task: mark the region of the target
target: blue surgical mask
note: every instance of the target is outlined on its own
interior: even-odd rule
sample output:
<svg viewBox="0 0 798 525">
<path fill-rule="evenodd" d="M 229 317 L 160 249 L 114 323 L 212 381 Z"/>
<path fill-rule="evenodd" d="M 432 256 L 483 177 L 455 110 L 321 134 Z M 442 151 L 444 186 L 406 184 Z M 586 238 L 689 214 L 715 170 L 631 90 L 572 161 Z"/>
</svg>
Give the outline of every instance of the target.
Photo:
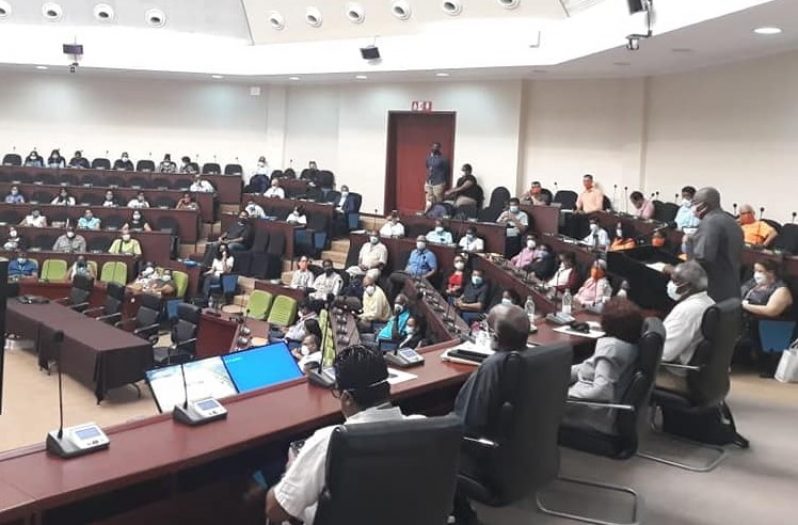
<svg viewBox="0 0 798 525">
<path fill-rule="evenodd" d="M 477 286 L 481 285 L 483 281 L 483 278 L 480 276 L 472 276 L 471 280 L 474 285 Z"/>
</svg>

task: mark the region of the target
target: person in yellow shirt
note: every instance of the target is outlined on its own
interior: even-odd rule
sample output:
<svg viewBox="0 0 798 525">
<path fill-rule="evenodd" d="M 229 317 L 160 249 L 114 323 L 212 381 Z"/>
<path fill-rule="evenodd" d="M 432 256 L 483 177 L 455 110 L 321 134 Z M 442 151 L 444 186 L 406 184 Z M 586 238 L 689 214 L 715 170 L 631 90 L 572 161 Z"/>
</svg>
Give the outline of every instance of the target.
<svg viewBox="0 0 798 525">
<path fill-rule="evenodd" d="M 139 241 L 132 238 L 129 230 L 123 229 L 121 237 L 114 240 L 108 252 L 112 254 L 131 255 L 141 255 L 142 253 L 141 247 Z"/>
<path fill-rule="evenodd" d="M 740 209 L 739 221 L 744 235 L 744 242 L 750 245 L 767 248 L 773 243 L 778 233 L 775 229 L 763 220 L 756 220 L 756 216 L 754 208 L 748 204 L 743 204 Z"/>
<path fill-rule="evenodd" d="M 373 322 L 382 323 L 387 322 L 391 315 L 391 307 L 384 292 L 375 282 L 373 275 L 367 274 L 363 280 L 363 310 L 359 317 L 358 325 L 361 330 L 370 331 L 373 327 Z"/>
<path fill-rule="evenodd" d="M 603 210 L 604 202 L 604 194 L 594 183 L 593 177 L 590 173 L 583 176 L 583 185 L 585 189 L 578 198 L 576 204 L 576 212 L 591 213 Z"/>
</svg>

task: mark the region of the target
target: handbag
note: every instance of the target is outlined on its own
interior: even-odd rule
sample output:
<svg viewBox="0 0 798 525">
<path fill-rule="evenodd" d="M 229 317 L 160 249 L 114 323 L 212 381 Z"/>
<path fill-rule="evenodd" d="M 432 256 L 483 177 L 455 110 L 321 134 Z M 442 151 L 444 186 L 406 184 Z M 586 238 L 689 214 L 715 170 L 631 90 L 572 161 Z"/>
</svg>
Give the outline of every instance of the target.
<svg viewBox="0 0 798 525">
<path fill-rule="evenodd" d="M 794 348 L 790 348 L 782 353 L 774 378 L 783 383 L 798 383 L 798 349 Z"/>
</svg>

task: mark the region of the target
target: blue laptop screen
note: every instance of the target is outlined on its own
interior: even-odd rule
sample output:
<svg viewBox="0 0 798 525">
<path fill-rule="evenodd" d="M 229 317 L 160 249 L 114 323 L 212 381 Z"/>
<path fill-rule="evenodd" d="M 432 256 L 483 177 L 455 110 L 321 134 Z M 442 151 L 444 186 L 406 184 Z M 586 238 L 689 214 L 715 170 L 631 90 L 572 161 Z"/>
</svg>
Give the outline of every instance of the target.
<svg viewBox="0 0 798 525">
<path fill-rule="evenodd" d="M 239 393 L 243 393 L 277 384 L 299 378 L 303 375 L 285 343 L 281 342 L 224 355 L 223 360 L 231 378 Z"/>
</svg>

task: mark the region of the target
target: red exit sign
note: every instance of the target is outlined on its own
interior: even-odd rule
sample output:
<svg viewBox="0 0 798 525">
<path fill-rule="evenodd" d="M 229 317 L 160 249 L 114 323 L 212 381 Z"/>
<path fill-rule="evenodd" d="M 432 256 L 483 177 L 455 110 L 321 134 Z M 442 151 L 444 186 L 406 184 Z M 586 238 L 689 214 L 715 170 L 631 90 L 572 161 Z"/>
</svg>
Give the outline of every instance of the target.
<svg viewBox="0 0 798 525">
<path fill-rule="evenodd" d="M 411 105 L 411 111 L 418 112 L 432 112 L 432 101 L 413 101 Z"/>
</svg>

